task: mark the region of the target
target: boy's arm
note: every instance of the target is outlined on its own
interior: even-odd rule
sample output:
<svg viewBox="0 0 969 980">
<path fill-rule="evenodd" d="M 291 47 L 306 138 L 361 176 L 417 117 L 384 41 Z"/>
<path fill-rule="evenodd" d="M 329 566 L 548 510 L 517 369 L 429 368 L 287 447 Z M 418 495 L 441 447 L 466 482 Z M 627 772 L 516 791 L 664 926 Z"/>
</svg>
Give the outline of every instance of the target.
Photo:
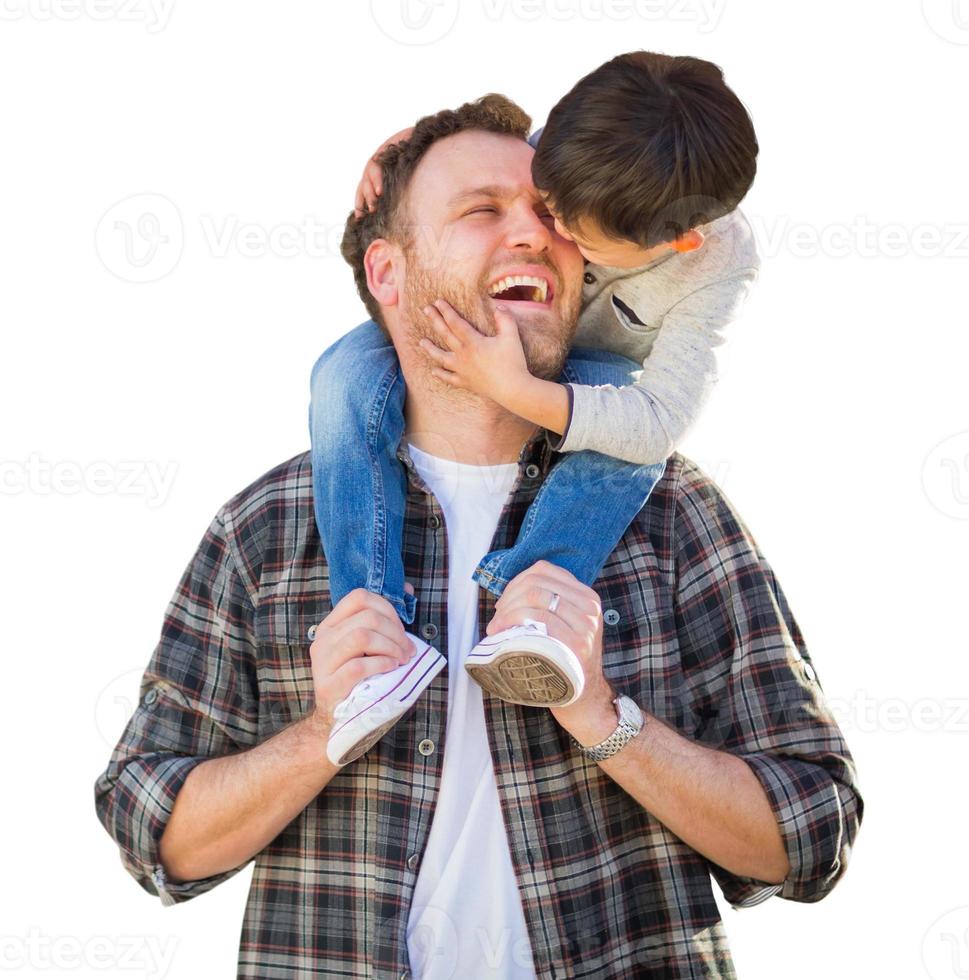
<svg viewBox="0 0 969 980">
<path fill-rule="evenodd" d="M 563 436 L 552 448 L 560 452 L 591 450 L 639 465 L 651 465 L 667 459 L 698 417 L 717 379 L 715 348 L 724 342 L 723 332 L 734 318 L 757 272 L 752 266 L 727 279 L 702 286 L 675 304 L 667 314 L 636 382 L 625 386 L 564 384 L 538 379 L 529 373 L 514 317 L 499 307 L 495 316 L 496 333 L 492 337 L 481 334 L 442 299 L 423 310 L 439 336 L 440 347 L 425 339 L 419 344 L 437 366 L 431 372 L 440 379 L 490 398 L 515 414 Z"/>
<path fill-rule="evenodd" d="M 406 141 L 411 137 L 414 127 L 407 127 L 383 142 L 368 160 L 355 194 L 354 209 L 355 217 L 360 218 L 367 211 L 373 211 L 376 199 L 382 192 L 382 168 L 377 161 L 380 155 L 387 146 Z"/>
<path fill-rule="evenodd" d="M 705 285 L 678 302 L 666 314 L 652 348 L 635 383 L 620 388 L 613 385 L 569 385 L 572 395 L 571 414 L 560 442 L 551 448 L 562 453 L 589 449 L 643 466 L 666 460 L 696 422 L 717 380 L 716 348 L 724 342 L 724 330 L 735 318 L 757 271 L 750 268 L 729 279 Z"/>
</svg>

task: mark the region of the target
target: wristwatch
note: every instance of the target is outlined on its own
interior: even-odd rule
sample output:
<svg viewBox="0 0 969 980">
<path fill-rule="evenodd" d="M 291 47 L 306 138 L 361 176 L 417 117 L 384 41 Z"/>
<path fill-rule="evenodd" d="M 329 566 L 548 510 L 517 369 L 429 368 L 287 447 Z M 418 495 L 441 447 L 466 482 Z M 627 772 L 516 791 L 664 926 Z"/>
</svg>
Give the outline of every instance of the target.
<svg viewBox="0 0 969 980">
<path fill-rule="evenodd" d="M 632 699 L 625 695 L 620 695 L 612 701 L 616 708 L 619 721 L 615 730 L 604 740 L 593 746 L 583 746 L 574 737 L 570 736 L 573 743 L 586 758 L 596 762 L 604 761 L 617 753 L 633 738 L 640 733 L 645 724 L 645 718 L 640 708 Z"/>
</svg>

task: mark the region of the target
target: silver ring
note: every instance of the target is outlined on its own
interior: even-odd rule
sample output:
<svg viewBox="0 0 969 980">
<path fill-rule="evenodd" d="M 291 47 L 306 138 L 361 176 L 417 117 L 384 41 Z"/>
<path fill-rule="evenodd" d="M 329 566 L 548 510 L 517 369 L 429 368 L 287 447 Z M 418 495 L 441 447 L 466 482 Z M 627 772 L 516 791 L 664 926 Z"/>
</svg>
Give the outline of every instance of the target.
<svg viewBox="0 0 969 980">
<path fill-rule="evenodd" d="M 558 607 L 560 596 L 558 593 L 553 593 L 550 601 L 547 608 L 550 613 L 554 613 Z"/>
</svg>

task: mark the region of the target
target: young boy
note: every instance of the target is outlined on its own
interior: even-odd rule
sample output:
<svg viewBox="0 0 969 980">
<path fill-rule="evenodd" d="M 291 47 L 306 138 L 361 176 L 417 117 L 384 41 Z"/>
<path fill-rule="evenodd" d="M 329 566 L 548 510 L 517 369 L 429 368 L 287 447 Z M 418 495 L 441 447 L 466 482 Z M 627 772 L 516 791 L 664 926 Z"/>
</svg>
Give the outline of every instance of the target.
<svg viewBox="0 0 969 980">
<path fill-rule="evenodd" d="M 589 586 L 662 474 L 668 457 L 695 421 L 717 379 L 715 351 L 758 271 L 752 232 L 736 208 L 754 180 L 758 147 L 750 117 L 715 65 L 700 59 L 635 52 L 616 57 L 580 80 L 552 111 L 544 128 L 533 135 L 533 178 L 560 235 L 573 241 L 587 260 L 579 325 L 562 384 L 534 378 L 525 370 L 521 345 L 511 310 L 497 311 L 495 336 L 482 335 L 442 300 L 423 311 L 439 333 L 440 346 L 422 341 L 440 379 L 493 399 L 508 410 L 562 436 L 551 447 L 562 454 L 528 512 L 515 547 L 484 556 L 473 578 L 498 596 L 513 577 L 542 558 L 566 568 Z M 373 321 L 361 325 L 324 352 L 313 369 L 310 418 L 316 516 L 329 564 L 332 603 L 360 585 L 387 598 L 407 624 L 414 621 L 415 596 L 405 589 L 401 551 L 405 480 L 393 455 L 402 434 L 403 385 L 389 383 L 397 356 Z M 563 706 L 576 700 L 584 687 L 581 667 L 570 649 L 545 633 L 544 625 L 529 622 L 483 639 L 468 656 L 464 667 L 485 690 L 517 704 Z M 399 719 L 443 667 L 445 659 L 412 635 L 413 659 L 358 686 L 336 710 L 328 752 L 333 763 L 344 764 L 361 755 Z M 356 215 L 372 210 L 381 189 L 380 153 L 411 137 L 407 129 L 385 143 L 368 164 L 356 198 Z M 496 284 L 495 299 L 509 303 L 532 297 L 539 283 L 505 281 Z M 377 466 L 381 479 L 348 480 L 346 472 L 360 457 L 360 440 L 368 446 L 371 473 Z M 371 406 L 358 398 L 366 390 L 394 402 L 380 407 L 381 431 L 373 432 Z M 354 525 L 344 515 L 363 506 L 365 520 Z M 359 486 L 373 486 L 373 501 L 360 502 Z M 386 696 L 406 686 L 407 699 Z M 420 673 L 419 683 L 399 683 Z"/>
</svg>

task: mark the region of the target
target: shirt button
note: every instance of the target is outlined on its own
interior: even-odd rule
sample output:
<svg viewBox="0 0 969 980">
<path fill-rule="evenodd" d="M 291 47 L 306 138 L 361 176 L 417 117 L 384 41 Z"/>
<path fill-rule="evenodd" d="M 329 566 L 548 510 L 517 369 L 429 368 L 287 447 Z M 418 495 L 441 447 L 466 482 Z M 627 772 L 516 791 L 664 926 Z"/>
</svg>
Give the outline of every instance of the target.
<svg viewBox="0 0 969 980">
<path fill-rule="evenodd" d="M 526 466 L 525 471 L 525 475 L 530 479 L 534 479 L 538 477 L 540 473 L 540 469 L 537 464 L 531 463 Z"/>
<path fill-rule="evenodd" d="M 614 609 L 606 609 L 603 615 L 604 622 L 609 625 L 616 625 L 620 620 L 620 614 Z"/>
<path fill-rule="evenodd" d="M 410 870 L 416 870 L 419 864 L 419 855 L 415 853 L 409 856 L 407 860 L 407 865 Z"/>
<path fill-rule="evenodd" d="M 429 523 L 430 527 L 434 529 L 438 529 L 441 525 L 441 519 L 438 515 L 434 514 L 429 519 Z"/>
<path fill-rule="evenodd" d="M 591 285 L 596 282 L 596 278 L 591 272 L 586 272 L 583 278 L 585 283 Z"/>
<path fill-rule="evenodd" d="M 404 970 L 400 975 L 399 980 L 411 980 L 411 974 L 409 970 Z"/>
<path fill-rule="evenodd" d="M 814 682 L 816 681 L 817 677 L 816 673 L 811 664 L 803 660 L 805 675 L 809 681 Z"/>
<path fill-rule="evenodd" d="M 144 704 L 149 707 L 157 701 L 158 696 L 158 692 L 155 688 L 151 688 L 146 694 L 144 698 Z"/>
<path fill-rule="evenodd" d="M 315 624 L 309 627 L 306 635 L 310 642 L 314 641 L 317 630 L 317 625 Z"/>
<path fill-rule="evenodd" d="M 429 641 L 434 639 L 438 634 L 438 629 L 435 624 L 429 622 L 422 625 L 420 631 L 423 638 Z"/>
<path fill-rule="evenodd" d="M 429 739 L 422 739 L 418 746 L 418 751 L 424 756 L 429 756 L 434 752 L 435 746 L 434 742 Z"/>
</svg>

